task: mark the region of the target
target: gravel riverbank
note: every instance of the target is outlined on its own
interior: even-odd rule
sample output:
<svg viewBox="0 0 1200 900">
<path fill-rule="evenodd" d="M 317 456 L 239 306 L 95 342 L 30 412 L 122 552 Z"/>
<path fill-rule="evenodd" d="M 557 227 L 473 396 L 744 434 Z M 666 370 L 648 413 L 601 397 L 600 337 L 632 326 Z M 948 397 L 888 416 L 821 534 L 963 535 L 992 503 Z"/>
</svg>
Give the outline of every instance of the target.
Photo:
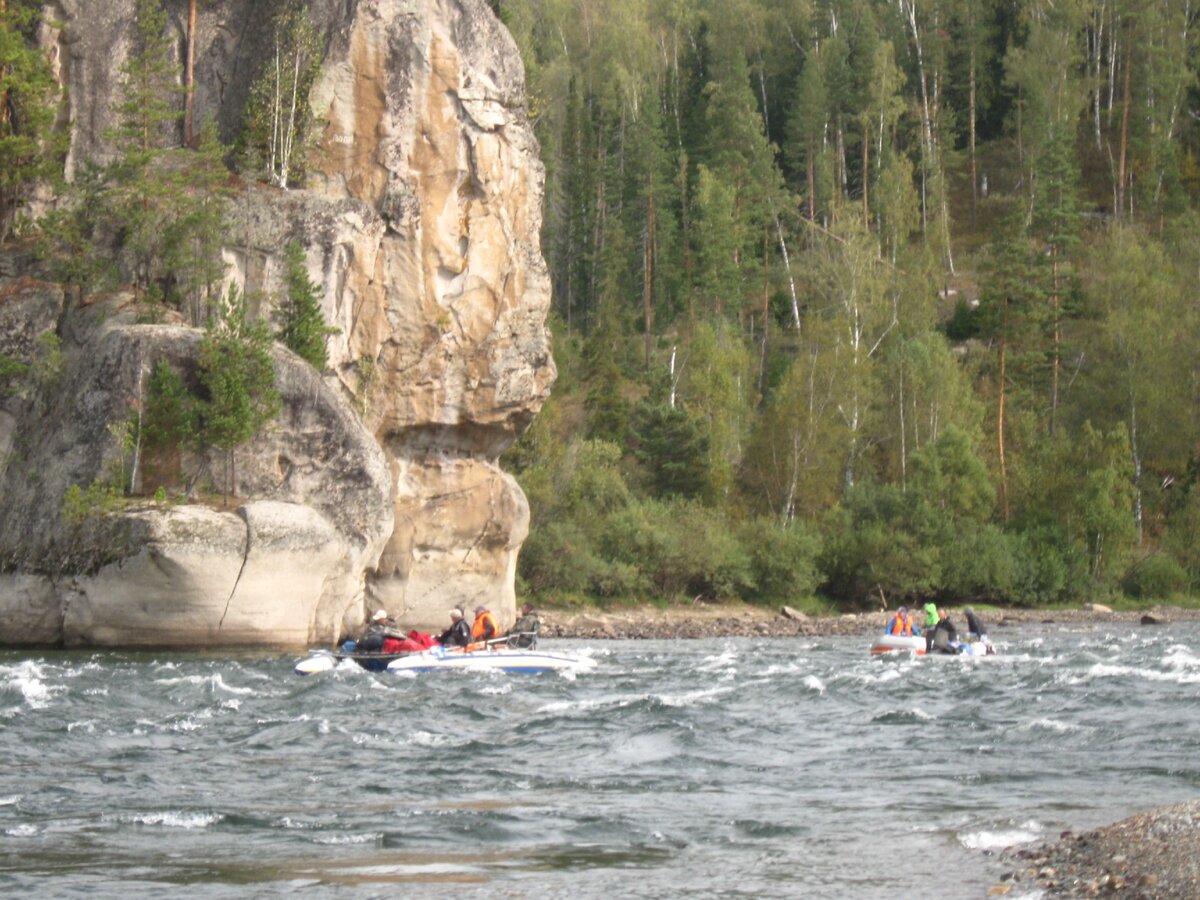
<svg viewBox="0 0 1200 900">
<path fill-rule="evenodd" d="M 880 611 L 826 616 L 808 616 L 793 610 L 740 605 L 693 604 L 689 606 L 604 609 L 540 609 L 545 637 L 592 639 L 690 639 L 728 636 L 777 637 L 840 635 L 869 635 L 881 630 L 891 614 Z M 981 616 L 994 639 L 1034 624 L 1072 626 L 1118 623 L 1155 625 L 1172 621 L 1200 619 L 1200 610 L 1161 606 L 1139 611 L 1113 611 L 1094 605 L 1085 608 L 1045 610 L 1014 609 L 982 611 Z M 966 624 L 960 608 L 951 607 L 952 617 L 962 629 Z"/>
<path fill-rule="evenodd" d="M 1005 859 L 1016 866 L 988 891 L 989 896 L 1040 896 L 1050 898 L 1122 897 L 1132 900 L 1194 900 L 1200 896 L 1200 799 L 1138 814 L 1118 822 L 1080 834 L 1064 833 L 1058 841 L 1004 853 Z"/>
</svg>

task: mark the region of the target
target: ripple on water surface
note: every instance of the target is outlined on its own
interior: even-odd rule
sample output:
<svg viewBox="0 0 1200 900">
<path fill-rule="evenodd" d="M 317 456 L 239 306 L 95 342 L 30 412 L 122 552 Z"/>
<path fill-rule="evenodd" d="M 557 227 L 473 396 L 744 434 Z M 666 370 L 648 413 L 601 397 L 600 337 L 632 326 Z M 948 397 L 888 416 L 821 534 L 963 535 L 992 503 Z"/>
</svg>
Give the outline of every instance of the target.
<svg viewBox="0 0 1200 900">
<path fill-rule="evenodd" d="M 400 677 L 348 668 L 298 679 L 284 657 L 180 658 L 132 654 L 0 653 L 0 885 L 48 896 L 125 897 L 132 883 L 163 895 L 214 897 L 367 890 L 367 895 L 473 895 L 677 896 L 682 894 L 831 897 L 915 896 L 952 869 L 959 895 L 979 895 L 998 875 L 989 853 L 1066 829 L 1088 827 L 1138 808 L 1195 796 L 1200 789 L 1200 723 L 1177 713 L 1200 679 L 1200 627 L 1183 623 L 1156 629 L 1041 630 L 1036 636 L 999 633 L 1001 656 L 978 659 L 869 658 L 865 640 L 852 638 L 558 643 L 600 661 L 592 673 L 527 677 L 465 671 Z"/>
</svg>

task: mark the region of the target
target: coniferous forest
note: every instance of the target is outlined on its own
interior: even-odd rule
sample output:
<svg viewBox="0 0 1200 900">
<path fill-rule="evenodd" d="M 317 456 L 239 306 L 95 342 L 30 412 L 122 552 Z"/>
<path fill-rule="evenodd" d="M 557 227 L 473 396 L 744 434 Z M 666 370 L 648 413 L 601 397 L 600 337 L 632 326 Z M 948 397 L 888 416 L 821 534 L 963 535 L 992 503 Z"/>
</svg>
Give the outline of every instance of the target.
<svg viewBox="0 0 1200 900">
<path fill-rule="evenodd" d="M 539 418 L 502 460 L 528 494 L 532 524 L 519 561 L 518 592 L 538 601 L 742 599 L 817 609 L 932 599 L 1030 605 L 1099 600 L 1185 599 L 1200 587 L 1200 215 L 1200 140 L 1196 10 L 1183 0 L 500 0 L 494 7 L 519 44 L 546 176 L 542 247 L 552 278 L 556 389 Z M 251 116 L 235 154 L 207 134 L 190 135 L 187 162 L 165 167 L 144 138 L 183 113 L 175 73 L 156 44 L 158 3 L 142 0 L 145 46 L 126 71 L 128 109 L 113 170 L 57 186 L 69 203 L 39 222 L 19 217 L 36 186 L 55 178 L 54 82 L 29 41 L 41 9 L 23 0 L 0 0 L 0 237 L 50 242 L 66 285 L 95 284 L 105 263 L 88 242 L 109 217 L 126 223 L 136 289 L 201 323 L 237 319 L 238 300 L 212 297 L 223 164 L 301 187 L 304 140 L 279 159 L 254 135 L 271 129 Z M 278 336 L 320 358 L 322 324 L 299 272 L 293 321 Z M 285 31 L 311 82 L 315 40 L 298 12 Z M 189 206 L 163 221 L 144 215 L 181 193 L 162 177 L 190 179 Z M 163 439 L 217 442 L 198 433 L 217 416 L 203 409 Z"/>
<path fill-rule="evenodd" d="M 502 0 L 498 11 L 520 44 L 547 177 L 543 249 L 552 273 L 557 387 L 541 417 L 505 459 L 529 495 L 533 523 L 519 563 L 520 587 L 541 598 L 740 598 L 823 607 L 937 598 L 1017 604 L 1185 597 L 1200 580 L 1200 492 L 1198 159 L 1197 10 L 1179 0 L 616 0 Z"/>
</svg>

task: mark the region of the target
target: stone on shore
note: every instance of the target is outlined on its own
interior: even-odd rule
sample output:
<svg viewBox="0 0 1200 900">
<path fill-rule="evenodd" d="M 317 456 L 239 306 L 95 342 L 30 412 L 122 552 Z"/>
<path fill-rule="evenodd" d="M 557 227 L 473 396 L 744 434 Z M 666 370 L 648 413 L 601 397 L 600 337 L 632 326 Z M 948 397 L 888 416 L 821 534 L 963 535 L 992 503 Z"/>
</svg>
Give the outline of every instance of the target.
<svg viewBox="0 0 1200 900">
<path fill-rule="evenodd" d="M 1008 876 L 1022 882 L 1022 887 L 1052 898 L 1077 898 L 1113 896 L 1159 900 L 1192 900 L 1200 896 L 1200 801 L 1195 800 L 1136 814 L 1119 822 L 1080 834 L 1069 833 L 1056 842 L 1007 852 L 1005 856 L 1020 866 Z"/>
</svg>

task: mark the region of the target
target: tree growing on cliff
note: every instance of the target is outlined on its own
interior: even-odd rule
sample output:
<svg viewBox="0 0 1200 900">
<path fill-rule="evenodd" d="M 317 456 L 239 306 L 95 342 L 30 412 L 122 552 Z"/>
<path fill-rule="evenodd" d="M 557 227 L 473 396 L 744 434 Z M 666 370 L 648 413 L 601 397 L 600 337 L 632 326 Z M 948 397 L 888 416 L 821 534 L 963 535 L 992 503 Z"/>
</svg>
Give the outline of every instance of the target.
<svg viewBox="0 0 1200 900">
<path fill-rule="evenodd" d="M 274 23 L 272 51 L 261 74 L 252 86 L 247 107 L 243 157 L 248 168 L 281 187 L 303 179 L 305 154 L 310 130 L 314 121 L 308 98 L 319 69 L 321 54 L 320 40 L 307 12 L 307 5 L 289 0 L 278 13 Z"/>
<path fill-rule="evenodd" d="M 179 70 L 172 57 L 170 40 L 166 30 L 166 14 L 157 0 L 137 0 L 135 48 L 121 69 L 120 101 L 115 108 L 118 124 L 109 136 L 121 154 L 109 173 L 111 184 L 108 198 L 112 223 L 120 225 L 123 246 L 132 256 L 135 285 L 143 290 L 149 286 L 156 263 L 164 252 L 164 240 L 175 217 L 172 208 L 179 197 L 178 187 L 162 174 L 160 163 L 164 149 L 177 145 Z"/>
<path fill-rule="evenodd" d="M 24 0 L 0 0 L 0 242 L 8 236 L 16 213 L 38 180 L 50 176 L 59 162 L 55 147 L 49 146 L 54 118 L 54 101 L 58 88 L 45 55 L 32 41 L 32 33 L 40 19 L 40 5 Z"/>
<path fill-rule="evenodd" d="M 309 278 L 305 263 L 304 250 L 297 242 L 290 242 L 285 249 L 285 272 L 286 294 L 280 306 L 280 329 L 277 336 L 280 341 L 308 362 L 319 372 L 323 371 L 327 363 L 326 337 L 341 331 L 326 324 L 318 296 L 319 286 Z"/>
<path fill-rule="evenodd" d="M 274 367 L 270 356 L 271 334 L 265 322 L 250 315 L 244 297 L 233 286 L 219 304 L 219 314 L 210 321 L 201 343 L 199 362 L 199 381 L 203 397 L 198 416 L 198 434 L 202 444 L 223 451 L 226 455 L 227 477 L 225 481 L 226 499 L 230 490 L 236 495 L 237 484 L 235 451 L 279 413 L 281 404 L 275 381 Z"/>
<path fill-rule="evenodd" d="M 223 161 L 225 147 L 218 142 L 215 122 L 209 120 L 201 130 L 196 152 L 185 154 L 181 164 L 169 178 L 176 189 L 169 222 L 162 237 L 162 261 L 168 270 L 168 299 L 187 312 L 193 325 L 200 326 L 211 317 L 214 298 L 227 267 L 220 251 L 229 234 L 228 210 L 231 190 L 228 184 L 229 173 Z"/>
</svg>

